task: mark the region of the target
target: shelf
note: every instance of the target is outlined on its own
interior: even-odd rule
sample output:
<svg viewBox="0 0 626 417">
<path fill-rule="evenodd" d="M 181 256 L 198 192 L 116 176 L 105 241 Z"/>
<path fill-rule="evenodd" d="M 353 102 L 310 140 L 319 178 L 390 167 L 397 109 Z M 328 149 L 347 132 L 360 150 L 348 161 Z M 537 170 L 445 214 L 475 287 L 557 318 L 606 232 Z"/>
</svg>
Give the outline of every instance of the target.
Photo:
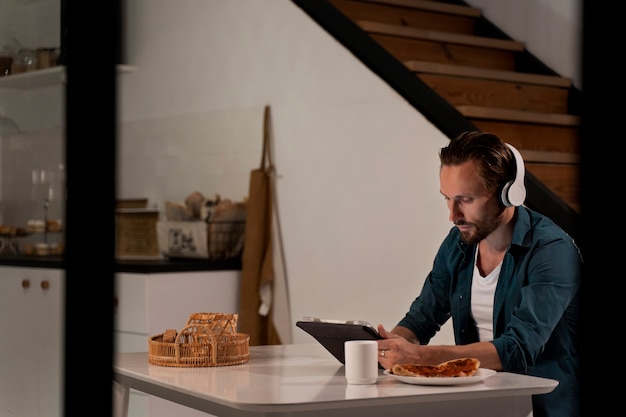
<svg viewBox="0 0 626 417">
<path fill-rule="evenodd" d="M 58 84 L 62 83 L 64 78 L 64 67 L 60 66 L 55 67 L 5 76 L 0 79 L 0 88 L 15 89 L 26 89 L 35 88 Z"/>
<path fill-rule="evenodd" d="M 11 0 L 12 3 L 21 4 L 21 5 L 25 5 L 42 2 L 42 1 L 46 1 L 44 0 Z"/>
<path fill-rule="evenodd" d="M 0 77 L 0 89 L 31 89 L 61 84 L 65 82 L 65 66 L 57 66 L 55 67 Z M 118 65 L 118 73 L 128 73 L 134 71 L 134 67 L 126 65 Z"/>
</svg>

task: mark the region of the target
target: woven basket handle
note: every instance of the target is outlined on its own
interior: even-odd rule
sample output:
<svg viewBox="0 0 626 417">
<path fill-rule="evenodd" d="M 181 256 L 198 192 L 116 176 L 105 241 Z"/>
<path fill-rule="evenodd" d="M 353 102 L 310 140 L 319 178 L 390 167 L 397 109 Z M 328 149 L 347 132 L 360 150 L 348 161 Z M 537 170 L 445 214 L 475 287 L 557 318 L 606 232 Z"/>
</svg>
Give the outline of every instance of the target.
<svg viewBox="0 0 626 417">
<path fill-rule="evenodd" d="M 210 363 L 214 365 L 217 363 L 218 351 L 218 345 L 217 340 L 212 328 L 208 325 L 204 324 L 188 324 L 177 335 L 175 341 L 175 357 L 177 362 L 181 362 L 181 358 L 180 347 L 182 343 L 208 344 L 210 348 L 208 353 L 210 353 Z M 180 340 L 183 338 L 186 338 L 190 340 Z"/>
<path fill-rule="evenodd" d="M 187 325 L 200 324 L 206 325 L 211 328 L 214 335 L 219 336 L 231 334 L 237 332 L 238 314 L 222 313 L 205 313 L 201 312 L 191 314 L 187 322 Z"/>
</svg>

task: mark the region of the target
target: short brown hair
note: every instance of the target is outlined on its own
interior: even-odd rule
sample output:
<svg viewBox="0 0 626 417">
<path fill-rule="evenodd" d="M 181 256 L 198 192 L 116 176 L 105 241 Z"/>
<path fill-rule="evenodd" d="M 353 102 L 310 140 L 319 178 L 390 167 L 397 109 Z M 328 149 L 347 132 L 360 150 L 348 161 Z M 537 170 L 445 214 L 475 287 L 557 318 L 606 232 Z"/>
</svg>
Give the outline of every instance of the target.
<svg viewBox="0 0 626 417">
<path fill-rule="evenodd" d="M 495 194 L 499 194 L 500 189 L 509 181 L 513 180 L 516 175 L 515 157 L 504 141 L 494 134 L 478 131 L 466 131 L 453 138 L 446 147 L 441 148 L 439 154 L 441 166 L 458 165 L 470 160 L 475 161 L 481 182 L 488 192 Z"/>
</svg>

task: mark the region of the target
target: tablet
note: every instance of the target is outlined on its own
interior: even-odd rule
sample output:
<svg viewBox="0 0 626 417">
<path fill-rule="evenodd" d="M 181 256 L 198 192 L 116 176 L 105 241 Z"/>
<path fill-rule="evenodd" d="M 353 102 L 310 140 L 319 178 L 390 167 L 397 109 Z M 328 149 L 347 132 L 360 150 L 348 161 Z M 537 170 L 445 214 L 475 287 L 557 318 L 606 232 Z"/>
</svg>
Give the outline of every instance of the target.
<svg viewBox="0 0 626 417">
<path fill-rule="evenodd" d="M 350 340 L 377 340 L 382 338 L 374 327 L 366 321 L 354 320 L 337 320 L 325 319 L 314 317 L 305 317 L 301 320 L 296 322 L 296 326 L 302 329 L 314 338 L 332 354 L 340 363 L 345 364 L 344 342 Z"/>
</svg>

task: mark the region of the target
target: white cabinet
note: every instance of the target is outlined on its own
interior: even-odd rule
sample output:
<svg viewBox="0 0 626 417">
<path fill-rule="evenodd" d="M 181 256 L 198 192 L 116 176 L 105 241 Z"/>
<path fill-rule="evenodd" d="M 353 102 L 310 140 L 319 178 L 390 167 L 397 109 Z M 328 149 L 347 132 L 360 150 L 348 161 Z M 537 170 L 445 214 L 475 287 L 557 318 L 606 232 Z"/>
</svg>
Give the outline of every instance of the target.
<svg viewBox="0 0 626 417">
<path fill-rule="evenodd" d="M 227 270 L 225 271 L 209 271 L 143 274 L 139 273 L 116 273 L 115 324 L 115 350 L 119 352 L 148 351 L 148 336 L 159 334 L 168 329 L 180 330 L 185 325 L 190 314 L 198 312 L 213 312 L 238 313 L 240 270 Z M 174 415 L 178 417 L 207 417 L 207 414 L 132 390 L 130 396 L 128 417 L 170 417 Z"/>
<path fill-rule="evenodd" d="M 64 272 L 58 269 L 13 267 L 1 266 L 0 271 L 0 358 L 0 415 L 5 416 L 32 417 L 62 417 L 63 386 L 64 294 Z"/>
</svg>

